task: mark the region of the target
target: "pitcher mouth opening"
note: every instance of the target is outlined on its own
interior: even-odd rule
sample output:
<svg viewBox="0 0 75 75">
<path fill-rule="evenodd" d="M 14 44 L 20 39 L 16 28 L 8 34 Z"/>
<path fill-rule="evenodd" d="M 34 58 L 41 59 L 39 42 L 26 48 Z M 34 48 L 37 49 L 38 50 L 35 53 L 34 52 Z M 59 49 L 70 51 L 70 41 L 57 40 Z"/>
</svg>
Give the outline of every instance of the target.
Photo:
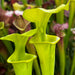
<svg viewBox="0 0 75 75">
<path fill-rule="evenodd" d="M 35 59 L 36 59 L 37 56 L 35 55 L 25 53 L 25 58 L 23 59 L 13 59 L 15 58 L 11 55 L 7 60 L 8 63 L 24 63 L 22 62 L 27 63 L 33 61 Z"/>
<path fill-rule="evenodd" d="M 61 39 L 57 36 L 51 35 L 46 35 L 47 39 L 46 37 L 46 41 L 39 42 L 35 40 L 34 42 L 35 37 L 34 39 L 34 37 L 31 38 L 30 43 L 35 44 L 33 43 L 38 44 L 44 44 L 42 43 L 49 44 L 55 44 Z"/>
</svg>

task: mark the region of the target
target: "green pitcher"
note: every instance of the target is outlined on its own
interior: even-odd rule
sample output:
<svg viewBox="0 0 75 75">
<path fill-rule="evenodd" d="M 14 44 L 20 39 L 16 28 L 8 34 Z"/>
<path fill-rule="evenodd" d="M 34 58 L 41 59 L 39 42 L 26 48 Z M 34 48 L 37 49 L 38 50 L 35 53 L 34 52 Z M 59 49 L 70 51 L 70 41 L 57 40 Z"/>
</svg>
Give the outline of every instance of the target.
<svg viewBox="0 0 75 75">
<path fill-rule="evenodd" d="M 4 37 L 0 38 L 2 40 L 8 40 L 14 42 L 15 46 L 15 50 L 13 54 L 8 58 L 7 62 L 12 64 L 14 68 L 15 72 L 16 75 L 32 75 L 32 66 L 33 60 L 37 57 L 34 55 L 25 53 L 25 46 L 27 41 L 29 37 L 35 34 L 36 30 L 36 29 L 32 30 L 31 30 L 25 33 L 21 34 L 16 33 L 9 35 L 8 35 Z"/>
<path fill-rule="evenodd" d="M 42 72 L 42 75 L 54 75 L 55 59 L 55 51 L 56 43 L 61 39 L 59 37 L 51 35 L 45 35 L 47 36 L 47 40 L 43 42 L 40 42 L 34 41 L 34 36 L 30 41 L 31 44 L 32 42 L 35 46 L 40 60 L 40 64 Z"/>
<path fill-rule="evenodd" d="M 49 18 L 50 18 L 53 13 L 57 13 L 61 11 L 62 10 L 69 10 L 69 4 L 70 0 L 69 0 L 67 4 L 66 5 L 64 4 L 61 5 L 55 9 L 51 9 L 51 10 L 40 8 L 28 9 L 24 11 L 23 16 L 25 19 L 31 22 L 34 22 L 36 26 L 37 31 L 35 35 L 34 35 L 30 41 L 30 43 L 33 43 L 34 44 L 39 57 L 40 63 L 42 74 L 43 75 L 54 75 L 54 71 L 55 57 L 55 49 L 56 43 L 61 39 L 59 37 L 51 35 L 47 35 L 46 32 L 46 30 Z"/>
</svg>

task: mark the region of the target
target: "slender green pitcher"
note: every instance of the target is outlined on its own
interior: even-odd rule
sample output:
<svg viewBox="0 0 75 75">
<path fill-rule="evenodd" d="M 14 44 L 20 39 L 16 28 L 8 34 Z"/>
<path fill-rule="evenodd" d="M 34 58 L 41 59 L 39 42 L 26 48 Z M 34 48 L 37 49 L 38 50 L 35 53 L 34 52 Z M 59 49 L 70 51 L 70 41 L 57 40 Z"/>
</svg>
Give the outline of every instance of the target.
<svg viewBox="0 0 75 75">
<path fill-rule="evenodd" d="M 2 40 L 8 40 L 14 42 L 15 46 L 15 50 L 13 54 L 8 58 L 7 62 L 12 64 L 14 68 L 15 72 L 16 75 L 32 75 L 32 66 L 33 60 L 37 57 L 34 55 L 25 53 L 25 46 L 27 41 L 29 37 L 35 34 L 36 30 L 36 29 L 29 31 L 23 34 L 13 33 L 15 34 L 8 35 L 4 37 L 0 38 Z"/>
<path fill-rule="evenodd" d="M 50 35 L 45 35 L 47 36 L 47 40 L 43 42 L 40 42 L 34 41 L 34 36 L 30 41 L 31 44 L 32 42 L 35 46 L 40 60 L 40 64 L 42 72 L 42 75 L 54 75 L 55 59 L 55 50 L 56 44 L 59 40 L 60 38 L 56 36 Z"/>
<path fill-rule="evenodd" d="M 46 32 L 46 30 L 49 18 L 50 18 L 53 13 L 57 13 L 61 11 L 62 10 L 69 10 L 69 4 L 70 0 L 69 0 L 67 4 L 66 5 L 64 4 L 61 5 L 55 9 L 51 9 L 49 10 L 41 8 L 28 9 L 24 11 L 23 16 L 25 19 L 31 22 L 34 22 L 36 25 L 37 32 L 36 33 L 32 38 L 30 41 L 30 43 L 33 43 L 34 44 L 40 60 L 40 64 L 42 73 L 42 75 L 54 75 L 54 71 L 55 57 L 55 49 L 56 43 L 61 39 L 59 37 L 51 35 L 47 35 Z"/>
</svg>

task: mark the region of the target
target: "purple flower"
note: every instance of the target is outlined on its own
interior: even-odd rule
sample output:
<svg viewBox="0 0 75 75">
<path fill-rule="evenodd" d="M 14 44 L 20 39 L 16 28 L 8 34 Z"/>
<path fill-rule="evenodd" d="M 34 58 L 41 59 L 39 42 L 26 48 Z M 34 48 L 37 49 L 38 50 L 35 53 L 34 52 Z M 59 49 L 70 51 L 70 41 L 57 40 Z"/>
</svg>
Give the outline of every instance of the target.
<svg viewBox="0 0 75 75">
<path fill-rule="evenodd" d="M 66 29 L 68 29 L 68 23 L 64 23 L 66 24 L 61 24 L 63 25 L 59 24 L 54 25 L 53 29 L 57 36 L 62 37 L 66 36 L 65 35 L 65 33 L 63 31 Z"/>
<path fill-rule="evenodd" d="M 31 9 L 31 6 L 28 6 L 27 9 Z"/>
<path fill-rule="evenodd" d="M 14 13 L 16 16 L 23 15 L 23 11 L 19 11 L 17 10 L 15 11 L 14 12 Z"/>
<path fill-rule="evenodd" d="M 13 15 L 13 11 L 6 11 L 5 16 L 10 17 L 14 16 Z"/>
<path fill-rule="evenodd" d="M 68 23 L 64 23 L 66 24 L 62 24 L 61 29 L 63 30 L 68 29 Z"/>
<path fill-rule="evenodd" d="M 15 11 L 6 11 L 5 16 L 10 17 L 11 17 L 15 14 L 17 16 L 24 14 L 23 13 L 23 11 L 19 11 L 17 10 Z"/>
</svg>

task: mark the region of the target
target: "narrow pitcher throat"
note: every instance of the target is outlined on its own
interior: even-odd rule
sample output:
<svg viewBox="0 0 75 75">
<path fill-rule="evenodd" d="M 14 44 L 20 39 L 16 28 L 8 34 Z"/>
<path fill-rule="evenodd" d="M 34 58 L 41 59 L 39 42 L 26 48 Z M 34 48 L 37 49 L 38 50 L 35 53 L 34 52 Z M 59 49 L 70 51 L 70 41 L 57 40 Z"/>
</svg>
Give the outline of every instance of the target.
<svg viewBox="0 0 75 75">
<path fill-rule="evenodd" d="M 13 53 L 15 57 L 23 58 L 25 55 L 25 47 L 27 40 L 28 39 L 24 40 L 26 41 L 20 40 L 19 41 L 15 43 L 15 49 L 14 53 Z"/>
<path fill-rule="evenodd" d="M 31 39 L 34 43 L 37 42 L 37 43 L 42 42 L 44 42 L 46 39 L 46 34 L 41 32 L 38 30 L 37 32 Z"/>
<path fill-rule="evenodd" d="M 48 13 L 43 13 L 43 16 L 39 18 L 41 18 L 40 22 L 38 19 L 35 23 L 36 25 L 36 29 L 37 29 L 43 33 L 46 33 L 46 30 L 49 19 L 52 14 Z"/>
<path fill-rule="evenodd" d="M 46 30 L 47 22 L 43 27 L 41 26 L 37 28 L 37 32 L 35 36 L 33 37 L 38 38 L 37 40 L 41 42 L 46 40 Z"/>
<path fill-rule="evenodd" d="M 19 52 L 23 53 L 24 52 L 25 54 L 25 45 L 21 45 L 19 46 L 15 45 L 15 52 Z"/>
<path fill-rule="evenodd" d="M 43 17 L 43 18 L 40 19 L 42 20 L 35 23 L 36 25 L 37 32 L 35 36 L 37 38 L 39 39 L 37 39 L 39 42 L 46 41 L 46 30 L 49 19 L 51 15 L 52 14 L 47 14 L 45 13 Z"/>
</svg>

